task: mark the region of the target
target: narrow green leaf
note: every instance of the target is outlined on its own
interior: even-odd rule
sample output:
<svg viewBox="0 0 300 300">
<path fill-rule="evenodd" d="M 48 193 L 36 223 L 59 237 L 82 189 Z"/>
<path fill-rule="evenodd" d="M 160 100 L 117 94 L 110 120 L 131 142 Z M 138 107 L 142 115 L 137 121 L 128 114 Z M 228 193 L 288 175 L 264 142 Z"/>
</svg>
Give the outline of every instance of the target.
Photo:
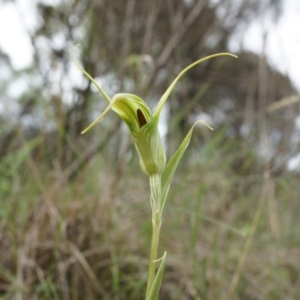
<svg viewBox="0 0 300 300">
<path fill-rule="evenodd" d="M 193 130 L 197 123 L 202 122 L 212 130 L 213 130 L 206 122 L 199 120 L 192 126 L 187 135 L 177 150 L 168 162 L 163 172 L 162 177 L 162 209 L 164 206 L 165 202 L 169 189 L 172 180 L 177 167 L 185 151 L 189 144 L 193 131 Z"/>
<path fill-rule="evenodd" d="M 160 265 L 154 280 L 150 293 L 146 300 L 157 300 L 162 281 L 165 266 L 166 256 L 167 252 L 164 252 L 164 254 L 162 258 L 162 261 Z"/>
</svg>

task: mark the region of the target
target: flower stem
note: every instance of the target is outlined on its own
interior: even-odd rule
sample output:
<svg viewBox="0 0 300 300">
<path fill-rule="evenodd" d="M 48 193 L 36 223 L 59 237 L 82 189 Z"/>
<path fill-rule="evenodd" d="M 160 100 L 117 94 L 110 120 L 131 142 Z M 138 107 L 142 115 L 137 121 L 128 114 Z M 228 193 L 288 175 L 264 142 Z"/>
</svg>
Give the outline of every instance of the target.
<svg viewBox="0 0 300 300">
<path fill-rule="evenodd" d="M 149 177 L 150 181 L 150 188 L 151 192 L 150 199 L 152 210 L 152 231 L 151 250 L 150 255 L 148 275 L 146 295 L 146 299 L 148 299 L 155 279 L 156 268 L 157 252 L 158 254 L 159 237 L 162 220 L 161 190 L 161 175 L 155 174 Z"/>
<path fill-rule="evenodd" d="M 159 237 L 161 225 L 161 215 L 159 211 L 158 210 L 155 212 L 153 212 L 152 227 L 152 234 L 151 249 L 148 274 L 147 286 L 146 295 L 146 299 L 147 299 L 149 295 L 155 278 L 156 264 L 158 248 L 159 241 Z"/>
</svg>

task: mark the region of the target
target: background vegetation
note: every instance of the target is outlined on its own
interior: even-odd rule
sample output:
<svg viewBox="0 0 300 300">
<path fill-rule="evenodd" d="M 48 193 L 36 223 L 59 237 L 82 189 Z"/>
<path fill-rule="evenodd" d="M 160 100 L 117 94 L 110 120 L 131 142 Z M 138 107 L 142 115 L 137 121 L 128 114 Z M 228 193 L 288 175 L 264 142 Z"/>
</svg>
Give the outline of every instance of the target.
<svg viewBox="0 0 300 300">
<path fill-rule="evenodd" d="M 129 92 L 141 96 L 153 107 L 179 71 L 198 58 L 217 52 L 227 52 L 230 39 L 246 28 L 250 21 L 267 14 L 277 20 L 280 16 L 282 0 L 196 1 L 167 0 L 141 1 L 93 1 L 61 0 L 54 5 L 44 1 L 36 1 L 33 7 L 37 17 L 37 27 L 28 31 L 34 51 L 34 64 L 23 70 L 14 70 L 7 54 L 0 50 L 0 70 L 8 70 L 0 81 L 1 106 L 0 125 L 0 298 L 8 299 L 142 299 L 145 288 L 151 229 L 148 183 L 139 168 L 137 156 L 126 130 L 113 113 L 88 134 L 80 137 L 80 132 L 107 104 L 74 67 L 70 54 L 77 43 L 82 44 L 80 60 L 85 69 L 96 78 L 110 96 L 117 92 Z M 196 117 L 206 118 L 215 129 L 214 133 L 198 127 L 174 180 L 165 209 L 160 251 L 168 250 L 167 264 L 160 299 L 300 299 L 300 275 L 299 171 L 286 168 L 300 148 L 296 119 L 299 115 L 299 97 L 289 78 L 272 67 L 263 52 L 259 55 L 240 49 L 237 61 L 225 57 L 212 60 L 190 71 L 180 82 L 170 98 L 163 126 L 168 153 L 172 154 Z M 10 91 L 18 81 L 26 81 L 26 89 L 17 98 Z"/>
</svg>

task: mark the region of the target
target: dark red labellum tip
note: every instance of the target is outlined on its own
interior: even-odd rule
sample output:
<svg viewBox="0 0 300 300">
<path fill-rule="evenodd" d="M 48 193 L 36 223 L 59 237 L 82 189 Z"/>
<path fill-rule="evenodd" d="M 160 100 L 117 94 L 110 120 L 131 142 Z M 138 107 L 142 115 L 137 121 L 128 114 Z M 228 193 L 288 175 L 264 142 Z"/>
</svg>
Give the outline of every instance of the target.
<svg viewBox="0 0 300 300">
<path fill-rule="evenodd" d="M 144 115 L 140 109 L 137 109 L 137 115 L 140 128 L 142 128 L 145 124 L 146 126 L 147 122 L 146 119 Z"/>
</svg>

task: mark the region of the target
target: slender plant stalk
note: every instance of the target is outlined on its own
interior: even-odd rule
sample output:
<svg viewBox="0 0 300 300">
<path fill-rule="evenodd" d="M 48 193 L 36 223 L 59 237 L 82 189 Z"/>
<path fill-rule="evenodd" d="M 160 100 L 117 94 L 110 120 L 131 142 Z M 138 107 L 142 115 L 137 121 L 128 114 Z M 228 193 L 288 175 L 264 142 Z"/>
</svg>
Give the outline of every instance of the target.
<svg viewBox="0 0 300 300">
<path fill-rule="evenodd" d="M 149 177 L 150 181 L 150 189 L 151 191 L 150 200 L 152 211 L 152 231 L 151 250 L 150 255 L 148 275 L 146 295 L 146 299 L 148 298 L 155 278 L 156 272 L 156 267 L 159 239 L 160 230 L 162 222 L 162 213 L 163 207 L 162 209 L 161 188 L 161 175 L 153 175 Z"/>
<path fill-rule="evenodd" d="M 159 237 L 161 225 L 161 215 L 158 210 L 156 213 L 154 213 L 152 225 L 152 235 L 151 248 L 149 264 L 148 277 L 147 283 L 146 298 L 147 299 L 151 290 L 154 281 L 156 268 L 156 264 L 158 249 L 159 241 Z"/>
</svg>

